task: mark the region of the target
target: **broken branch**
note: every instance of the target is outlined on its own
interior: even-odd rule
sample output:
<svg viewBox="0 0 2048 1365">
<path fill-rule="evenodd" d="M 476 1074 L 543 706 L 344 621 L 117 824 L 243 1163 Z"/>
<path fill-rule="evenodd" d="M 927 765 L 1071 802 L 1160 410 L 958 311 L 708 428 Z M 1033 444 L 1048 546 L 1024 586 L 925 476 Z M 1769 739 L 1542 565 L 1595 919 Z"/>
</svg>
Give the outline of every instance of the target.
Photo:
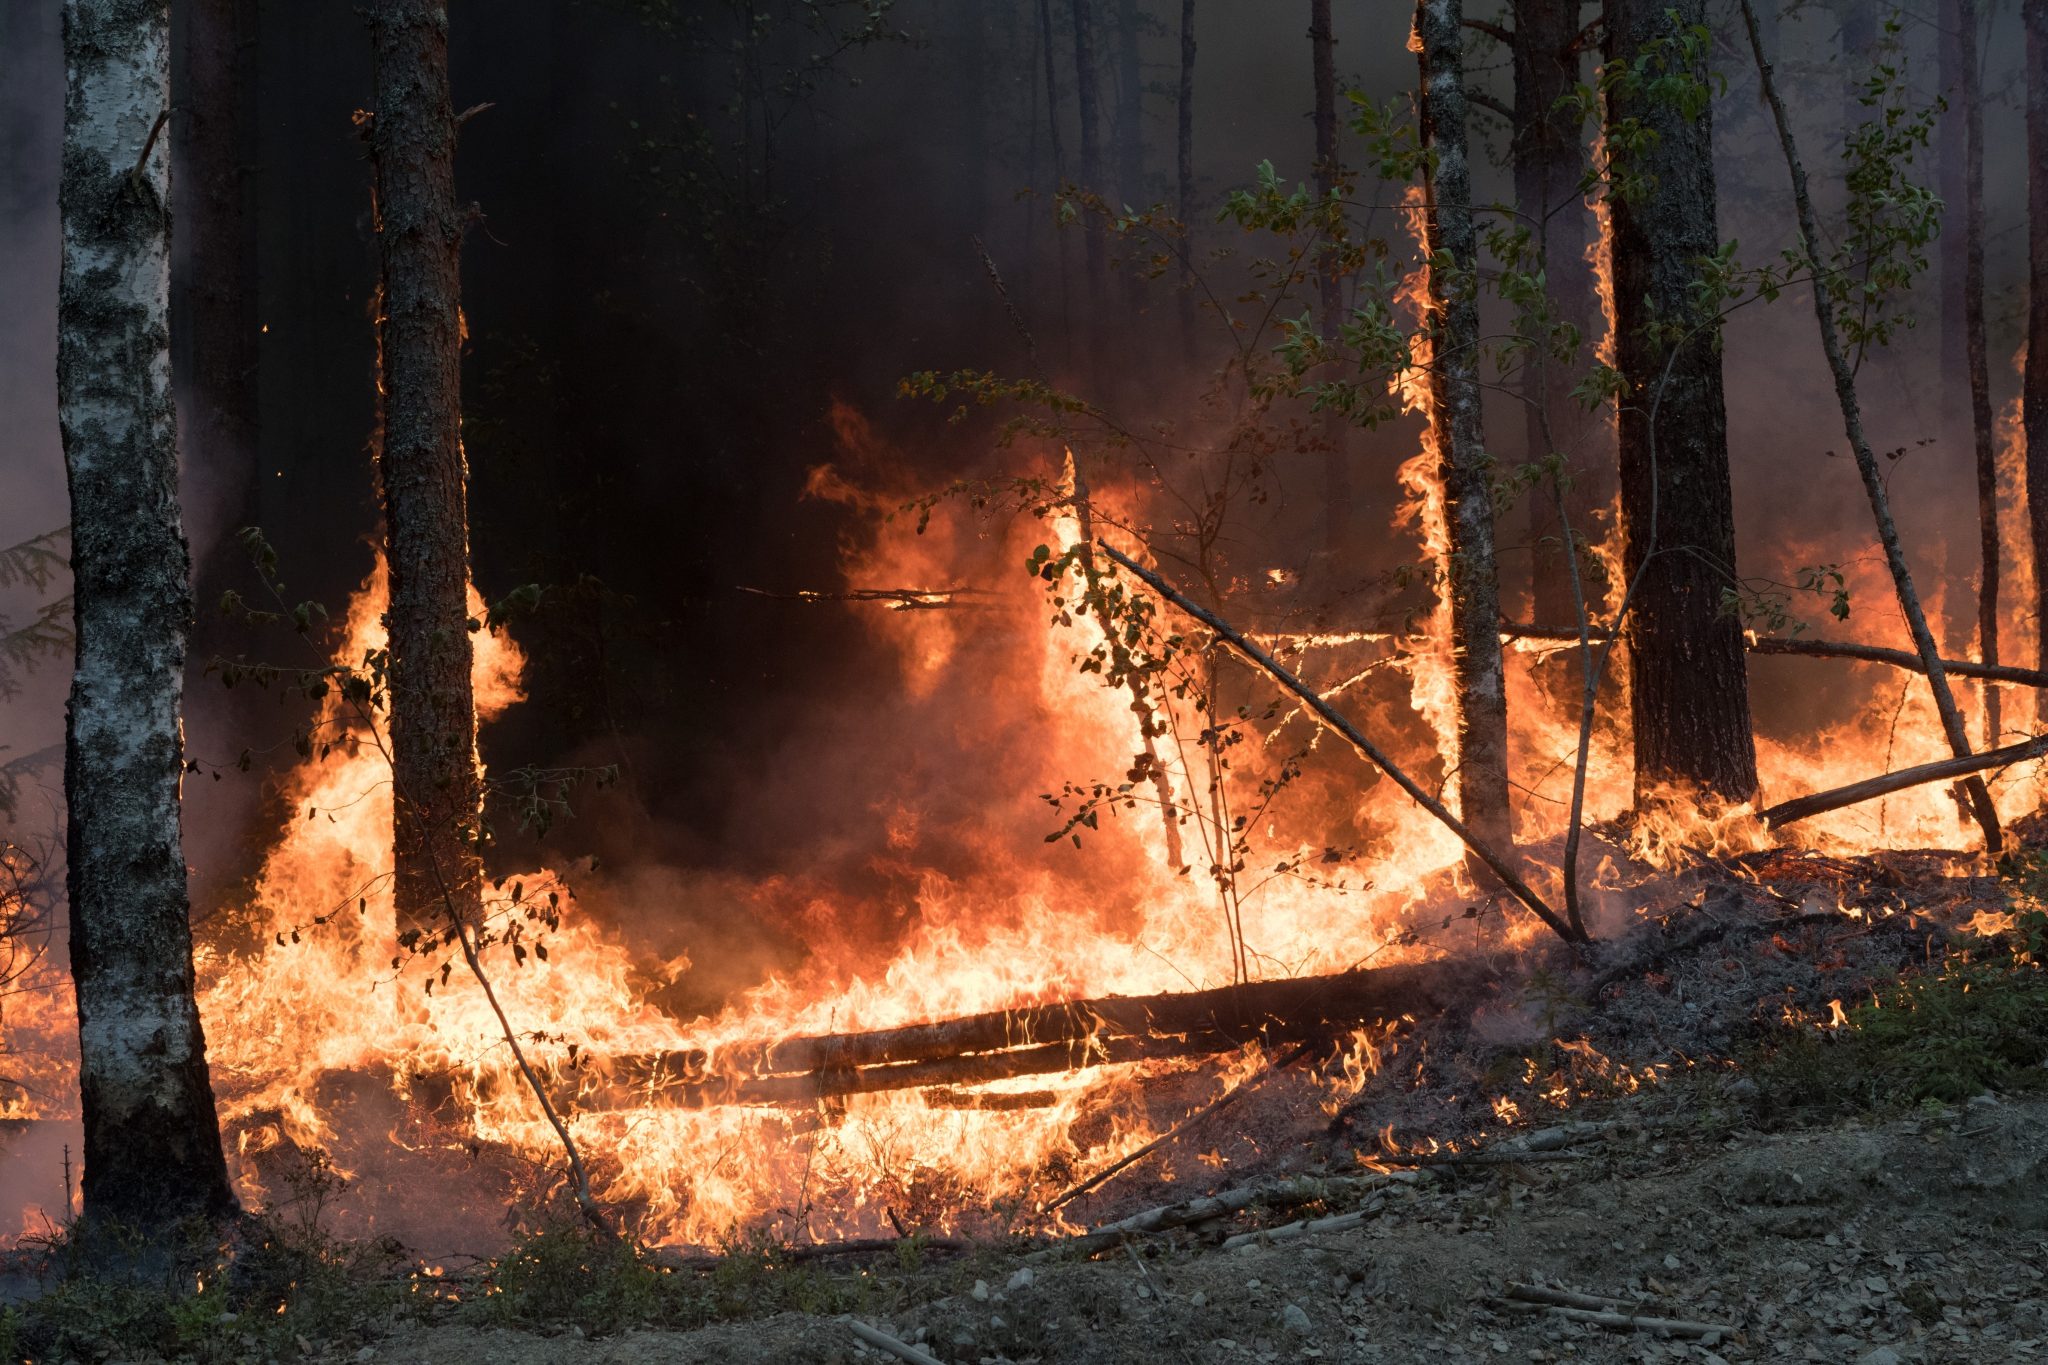
<svg viewBox="0 0 2048 1365">
<path fill-rule="evenodd" d="M 2048 755 L 2048 736 L 2039 736 L 2020 743 L 1972 755 L 1941 760 L 1899 770 L 1837 788 L 1794 799 L 1766 809 L 1759 818 L 1771 829 L 1920 785 L 1966 776 Z"/>
</svg>

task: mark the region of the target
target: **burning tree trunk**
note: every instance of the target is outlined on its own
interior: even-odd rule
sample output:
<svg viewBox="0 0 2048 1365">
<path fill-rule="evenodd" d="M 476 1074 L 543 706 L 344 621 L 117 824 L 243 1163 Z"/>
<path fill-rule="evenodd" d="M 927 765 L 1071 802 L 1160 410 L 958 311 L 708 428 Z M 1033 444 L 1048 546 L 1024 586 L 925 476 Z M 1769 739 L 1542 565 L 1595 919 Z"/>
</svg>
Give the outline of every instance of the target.
<svg viewBox="0 0 2048 1365">
<path fill-rule="evenodd" d="M 1627 387 L 1618 420 L 1625 573 L 1636 591 L 1624 628 L 1630 666 L 1636 797 L 1643 802 L 1670 784 L 1740 801 L 1754 795 L 1758 782 L 1740 625 L 1720 610 L 1723 589 L 1735 581 L 1735 547 L 1722 368 L 1716 319 L 1694 300 L 1698 260 L 1718 250 L 1710 110 L 1702 106 L 1695 117 L 1648 83 L 1624 78 L 1609 93 L 1610 148 L 1622 146 L 1630 121 L 1652 135 L 1626 158 L 1636 189 L 1610 195 L 1618 368 Z M 1605 60 L 1626 67 L 1704 21 L 1704 0 L 1607 0 Z"/>
<path fill-rule="evenodd" d="M 63 8 L 67 86 L 60 200 L 63 240 L 59 303 L 59 413 L 71 496 L 76 660 L 65 739 L 70 950 L 78 1010 L 86 1214 L 102 1223 L 157 1230 L 187 1215 L 221 1216 L 233 1210 L 196 1003 L 179 796 L 183 763 L 180 708 L 189 617 L 188 558 L 177 498 L 177 453 L 169 353 L 169 148 L 158 143 L 169 114 L 168 6 L 68 0 Z"/>
<path fill-rule="evenodd" d="M 1983 664 L 1997 665 L 1999 654 L 1998 619 L 2002 551 L 1998 521 L 1997 458 L 1986 339 L 1982 96 L 1978 74 L 1976 0 L 1954 0 L 1953 21 L 1956 27 L 1965 129 L 1965 154 L 1963 206 L 1964 273 L 1963 288 L 1964 325 L 1980 531 L 1980 578 L 1978 598 L 1979 650 Z M 1985 684 L 1985 744 L 1996 746 L 2001 733 L 2000 695 L 1996 685 Z"/>
<path fill-rule="evenodd" d="M 1511 847 L 1506 711 L 1489 457 L 1484 449 L 1479 368 L 1478 264 L 1466 139 L 1467 105 L 1463 81 L 1461 0 L 1421 0 L 1417 9 L 1421 85 L 1420 118 L 1424 146 L 1431 155 L 1425 188 L 1424 221 L 1429 255 L 1431 416 L 1448 533 L 1445 591 L 1449 594 L 1457 690 L 1458 750 L 1455 759 L 1461 818 L 1484 842 L 1504 851 Z"/>
<path fill-rule="evenodd" d="M 1544 274 L 1548 301 L 1557 321 L 1571 325 L 1581 338 L 1592 336 L 1599 315 L 1578 201 L 1584 162 L 1580 119 L 1566 101 L 1578 82 L 1580 30 L 1577 5 L 1547 0 L 1515 0 L 1511 49 L 1514 77 L 1513 179 L 1517 213 L 1536 241 L 1536 260 Z M 1538 345 L 1528 354 L 1523 374 L 1527 458 L 1538 459 L 1572 448 L 1585 423 L 1573 394 L 1574 371 Z M 1563 530 L 1550 493 L 1539 488 L 1529 497 L 1533 604 L 1536 620 L 1568 620 L 1577 610 L 1569 568 L 1563 557 Z M 1576 469 L 1565 501 L 1575 538 L 1582 538 L 1606 495 L 1605 480 Z"/>
<path fill-rule="evenodd" d="M 1958 760 L 1971 757 L 1970 745 L 1900 542 L 1883 477 L 1863 429 L 1854 375 L 1840 345 L 1832 297 L 1821 281 L 1820 239 L 1804 167 L 1756 25 L 1751 0 L 1741 1 L 1761 82 L 1772 112 L 1792 186 L 1799 231 L 1799 249 L 1816 281 L 1811 288 L 1823 352 L 1833 377 L 1844 425 L 1875 519 L 1899 602 L 1923 665 L 1949 744 Z M 1998 815 L 1982 777 L 1971 776 L 1962 784 L 1983 834 L 1987 853 L 1995 854 L 2003 847 Z"/>
<path fill-rule="evenodd" d="M 1314 96 L 1315 175 L 1319 197 L 1327 205 L 1337 191 L 1339 173 L 1336 95 L 1331 0 L 1311 0 L 1311 43 Z M 1334 555 L 1342 552 L 1348 542 L 1352 491 L 1349 476 L 1348 423 L 1342 411 L 1332 406 L 1323 413 L 1323 437 L 1325 444 L 1325 509 L 1324 550 Z M 1325 342 L 1336 346 L 1342 319 L 1342 287 L 1336 242 L 1326 240 L 1318 254 L 1319 325 Z"/>
<path fill-rule="evenodd" d="M 2026 36 L 2026 102 L 2029 268 L 2027 342 L 2022 404 L 2026 456 L 2026 487 L 2035 575 L 2037 620 L 2048 623 L 2048 0 L 2025 0 L 2022 10 Z M 2040 630 L 2040 665 L 2048 669 L 2048 626 Z"/>
<path fill-rule="evenodd" d="M 1190 235 L 1183 245 L 1178 306 L 1185 358 L 1193 360 L 1195 348 L 1195 284 L 1192 231 L 1194 190 L 1193 134 L 1193 94 L 1196 47 L 1195 14 L 1196 0 L 1182 0 L 1180 31 L 1180 70 L 1177 101 L 1177 160 L 1178 218 Z"/>
<path fill-rule="evenodd" d="M 479 799 L 468 614 L 467 480 L 460 430 L 459 249 L 465 221 L 455 202 L 453 166 L 457 124 L 448 93 L 446 0 L 376 0 L 370 11 L 377 109 L 370 128 L 381 266 L 380 342 L 382 410 L 380 464 L 385 504 L 396 909 L 401 925 L 428 926 L 445 914 L 475 915 L 481 895 L 475 845 Z"/>
</svg>

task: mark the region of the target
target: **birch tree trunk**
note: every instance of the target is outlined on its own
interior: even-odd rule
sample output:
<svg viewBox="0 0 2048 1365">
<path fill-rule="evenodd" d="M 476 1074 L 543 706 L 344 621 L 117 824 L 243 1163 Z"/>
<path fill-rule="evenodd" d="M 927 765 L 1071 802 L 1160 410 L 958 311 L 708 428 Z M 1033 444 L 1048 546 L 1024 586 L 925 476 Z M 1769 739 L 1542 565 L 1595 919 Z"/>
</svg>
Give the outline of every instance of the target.
<svg viewBox="0 0 2048 1365">
<path fill-rule="evenodd" d="M 1554 318 L 1575 328 L 1582 339 L 1591 339 L 1600 321 L 1579 197 L 1584 158 L 1579 117 L 1564 102 L 1579 82 L 1578 5 L 1560 0 L 1515 0 L 1512 51 L 1515 125 L 1511 149 L 1516 206 L 1523 225 L 1533 232 Z M 1540 461 L 1555 451 L 1572 452 L 1591 426 L 1572 393 L 1577 376 L 1573 365 L 1555 360 L 1540 346 L 1527 355 L 1522 376 L 1527 458 Z M 1563 531 L 1550 488 L 1532 489 L 1529 502 L 1532 567 L 1532 619 L 1539 622 L 1571 622 L 1578 612 L 1569 568 L 1563 554 Z M 1586 539 L 1595 510 L 1606 504 L 1612 485 L 1611 470 L 1587 468 L 1574 463 L 1566 503 L 1575 539 Z"/>
<path fill-rule="evenodd" d="M 2037 620 L 2045 623 L 2040 632 L 2039 665 L 2048 669 L 2048 0 L 2024 0 L 2022 11 L 2026 37 L 2026 131 L 2028 155 L 2028 247 L 2029 271 L 2026 357 L 2022 401 L 2027 498 L 2035 575 Z"/>
<path fill-rule="evenodd" d="M 1461 0 L 1419 0 L 1416 25 L 1421 73 L 1420 123 L 1425 146 L 1432 156 L 1423 211 L 1431 260 L 1429 288 L 1434 337 L 1431 353 L 1432 416 L 1449 533 L 1449 561 L 1444 567 L 1450 600 L 1457 689 L 1459 751 L 1455 756 L 1461 820 L 1483 842 L 1505 854 L 1511 847 L 1505 694 L 1492 508 L 1491 460 L 1484 448 L 1479 365 L 1478 260 L 1467 149 L 1467 99 L 1463 84 Z"/>
<path fill-rule="evenodd" d="M 446 0 L 375 0 L 369 11 L 377 106 L 371 129 L 381 270 L 380 353 L 383 409 L 379 461 L 384 497 L 388 585 L 390 743 L 393 757 L 395 904 L 401 926 L 436 926 L 448 915 L 474 916 L 481 896 L 476 841 L 479 798 L 467 602 L 468 568 L 466 464 L 461 442 L 459 256 L 464 220 L 455 200 L 453 174 L 456 126 L 448 89 Z"/>
<path fill-rule="evenodd" d="M 83 1197 L 86 1216 L 100 1224 L 154 1230 L 191 1215 L 221 1217 L 233 1211 L 196 1003 L 180 810 L 182 680 L 190 610 L 187 551 L 178 506 L 176 436 L 169 353 L 169 144 L 162 134 L 169 109 L 168 1 L 65 0 L 66 97 L 60 204 L 63 243 L 58 310 L 59 415 L 71 497 L 76 656 L 66 735 L 67 849 L 71 963 L 77 998 L 84 1139 Z"/>
<path fill-rule="evenodd" d="M 1310 38 L 1314 97 L 1315 176 L 1319 197 L 1327 202 L 1337 189 L 1339 168 L 1333 26 L 1331 0 L 1311 0 Z M 1325 450 L 1324 510 L 1324 550 L 1331 555 L 1342 554 L 1349 542 L 1353 493 L 1350 478 L 1347 421 L 1342 412 L 1332 407 L 1323 413 L 1322 434 Z M 1335 242 L 1324 242 L 1317 266 L 1320 329 L 1325 342 L 1335 343 L 1342 323 L 1342 284 L 1338 275 Z"/>
<path fill-rule="evenodd" d="M 1671 787 L 1700 790 L 1737 802 L 1755 796 L 1758 782 L 1741 626 L 1720 609 L 1723 589 L 1736 581 L 1732 490 L 1718 324 L 1695 304 L 1696 261 L 1719 248 L 1710 112 L 1691 119 L 1670 100 L 1626 81 L 1610 95 L 1606 116 L 1613 125 L 1637 118 L 1653 135 L 1626 168 L 1644 178 L 1643 189 L 1610 197 L 1617 364 L 1627 386 L 1618 417 L 1618 464 L 1624 525 L 1624 571 L 1639 587 L 1624 629 L 1630 664 L 1636 798 L 1642 803 Z M 1650 46 L 1703 22 L 1706 0 L 1606 0 L 1605 60 L 1631 64 Z"/>
</svg>

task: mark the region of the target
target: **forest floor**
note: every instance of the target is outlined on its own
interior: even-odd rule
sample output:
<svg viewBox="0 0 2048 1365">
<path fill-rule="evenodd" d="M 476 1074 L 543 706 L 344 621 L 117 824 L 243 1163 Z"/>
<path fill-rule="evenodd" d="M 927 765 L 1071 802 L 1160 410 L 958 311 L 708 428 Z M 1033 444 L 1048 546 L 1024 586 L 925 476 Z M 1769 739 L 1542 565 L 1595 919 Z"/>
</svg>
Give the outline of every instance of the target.
<svg viewBox="0 0 2048 1365">
<path fill-rule="evenodd" d="M 815 1257 L 765 1247 L 687 1266 L 564 1230 L 537 1234 L 495 1262 L 461 1274 L 423 1275 L 402 1248 L 323 1241 L 246 1257 L 205 1294 L 143 1304 L 84 1281 L 48 1280 L 0 1323 L 0 1359 L 389 1362 L 465 1365 L 651 1365 L 655 1362 L 850 1362 L 888 1359 L 855 1332 L 859 1322 L 948 1365 L 1161 1362 L 1715 1361 L 1966 1362 L 2048 1360 L 2048 897 L 2048 858 L 1993 876 L 1969 860 L 1935 852 L 1842 860 L 1773 851 L 1631 888 L 1630 901 L 1654 906 L 1582 954 L 1545 944 L 1465 949 L 1509 968 L 1464 1008 L 1408 1025 L 1386 1065 L 1338 1098 L 1308 1063 L 1274 1074 L 1226 1115 L 1067 1207 L 1071 1223 L 1092 1228 L 1232 1186 L 1268 1193 L 1232 1215 L 1108 1245 L 1092 1260 L 1057 1240 L 1000 1238 L 952 1253 L 913 1238 L 872 1255 Z M 1514 1285 L 1597 1296 L 1621 1313 L 1703 1324 L 1691 1335 L 1586 1321 L 1506 1296 Z M 1191 1069 L 1146 1088 L 1166 1123 L 1201 1106 L 1215 1073 Z M 1338 1226 L 1290 1237 L 1282 1228 L 1300 1219 L 1344 1218 Z"/>
<path fill-rule="evenodd" d="M 1369 1217 L 1351 1229 L 1227 1251 L 1182 1244 L 1087 1261 L 1040 1261 L 992 1252 L 915 1271 L 834 1272 L 872 1282 L 862 1319 L 946 1362 L 1251 1362 L 1662 1361 L 1988 1362 L 2048 1359 L 2048 1102 L 2025 1096 L 1922 1109 L 1909 1116 L 1768 1133 L 1698 1123 L 1696 1097 L 1658 1091 L 1599 1107 L 1616 1126 L 1568 1160 L 1453 1171 L 1372 1194 Z M 787 1312 L 684 1332 L 631 1330 L 604 1339 L 560 1332 L 420 1324 L 313 1359 L 471 1365 L 679 1365 L 683 1362 L 845 1362 L 883 1360 L 837 1315 Z M 1499 1298 L 1512 1282 L 1540 1282 L 1641 1304 L 1631 1312 L 1730 1326 L 1729 1336 L 1683 1341 L 1511 1309 Z"/>
</svg>

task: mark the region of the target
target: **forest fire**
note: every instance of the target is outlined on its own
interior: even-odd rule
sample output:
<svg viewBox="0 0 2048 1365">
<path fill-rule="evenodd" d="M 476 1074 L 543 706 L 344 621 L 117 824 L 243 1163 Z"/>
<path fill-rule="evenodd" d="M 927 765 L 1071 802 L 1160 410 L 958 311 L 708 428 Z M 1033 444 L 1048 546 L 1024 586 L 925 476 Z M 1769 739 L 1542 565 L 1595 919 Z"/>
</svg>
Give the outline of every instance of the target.
<svg viewBox="0 0 2048 1365">
<path fill-rule="evenodd" d="M 2013 18 L 1942 0 L 1940 34 L 1843 6 L 1734 5 L 1421 1 L 1399 14 L 1310 0 L 1311 161 L 1266 156 L 1301 111 L 1265 97 L 1263 24 L 1221 15 L 1226 119 L 1195 120 L 1196 0 L 1172 23 L 1144 0 L 953 7 L 880 0 L 717 7 L 629 0 L 506 36 L 552 107 L 470 103 L 445 0 L 370 0 L 347 94 L 352 240 L 295 211 L 290 259 L 240 260 L 300 137 L 214 8 L 29 0 L 50 9 L 54 403 L 69 524 L 0 550 L 0 650 L 0 697 L 51 653 L 71 656 L 62 735 L 0 771 L 0 1359 L 372 1359 L 387 1328 L 607 1332 L 833 1316 L 862 1348 L 916 1363 L 1347 1355 L 1404 1312 L 1418 1340 L 1557 1361 L 1606 1332 L 1755 1354 L 1782 1324 L 1714 1230 L 1737 1205 L 1779 1242 L 1820 1236 L 1916 1342 L 1964 1322 L 1923 1237 L 1907 1257 L 1865 1233 L 1914 1203 L 1901 1164 L 1953 1173 L 1953 1204 L 2037 1227 L 2048 1137 L 2029 1099 L 2048 1060 L 2048 462 L 2048 171 L 2031 179 L 2026 326 L 1986 305 L 2018 291 L 2012 232 L 1987 235 L 1984 77 Z M 1501 1239 L 1506 1285 L 1418 1292 L 1414 1276 L 1472 1277 L 1470 1241 L 1605 1180 L 1609 1205 Z M 2025 85 L 2033 143 L 2048 137 L 2048 1 L 2027 0 Z M 1178 59 L 1172 174 L 1146 164 L 1157 66 Z M 562 52 L 619 87 L 599 130 Z M 795 1358 L 773 1332 L 676 1358 Z M 277 13 L 299 67 L 331 17 Z M 1057 1299 L 1038 1279 L 1109 1271 L 1129 1282 Z M 962 68 L 938 106 L 914 77 L 933 51 Z M 151 1299 L 103 1314 L 71 1274 Z M 368 437 L 347 488 L 325 428 Z M 1983 1161 L 1896 1155 L 1988 1137 Z M 1119 1314 L 1151 1328 L 1077 1345 Z M 1938 316 L 1941 362 L 1906 334 Z M 1198 173 L 1195 128 L 1229 152 Z"/>
</svg>

